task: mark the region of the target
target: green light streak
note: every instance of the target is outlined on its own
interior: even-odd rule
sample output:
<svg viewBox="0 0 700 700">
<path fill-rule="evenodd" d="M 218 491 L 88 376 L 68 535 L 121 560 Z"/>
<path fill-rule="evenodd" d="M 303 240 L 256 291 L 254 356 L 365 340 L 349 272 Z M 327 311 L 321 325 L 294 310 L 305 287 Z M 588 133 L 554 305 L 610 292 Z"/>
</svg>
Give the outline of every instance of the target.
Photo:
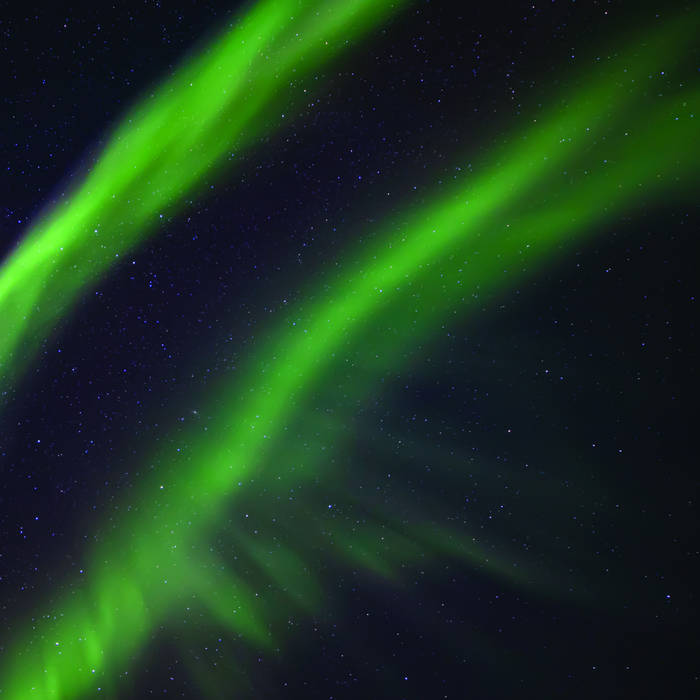
<svg viewBox="0 0 700 700">
<path fill-rule="evenodd" d="M 124 119 L 81 186 L 35 224 L 0 269 L 0 316 L 3 320 L 0 338 L 0 384 L 15 378 L 57 321 L 76 302 L 78 293 L 153 232 L 162 215 L 175 213 L 206 184 L 204 179 L 226 163 L 225 157 L 251 147 L 261 136 L 271 133 L 295 115 L 295 83 L 331 61 L 348 43 L 363 35 L 404 4 L 404 0 L 338 0 L 300 3 L 296 0 L 263 0 L 251 8 L 230 31 L 212 43 L 205 52 L 187 62 L 153 94 L 145 97 Z"/>
<path fill-rule="evenodd" d="M 261 596 L 253 584 L 230 571 L 205 543 L 221 525 L 232 502 L 240 502 L 253 481 L 272 484 L 283 469 L 273 457 L 296 446 L 292 428 L 313 396 L 331 387 L 345 360 L 368 348 L 387 348 L 372 366 L 348 379 L 347 391 L 351 399 L 365 394 L 381 371 L 404 360 L 390 349 L 417 343 L 453 312 L 463 314 L 478 306 L 480 295 L 498 292 L 559 254 L 564 244 L 630 209 L 639 197 L 683 192 L 697 175 L 698 149 L 696 118 L 700 92 L 686 88 L 665 98 L 648 97 L 643 83 L 662 50 L 666 67 L 679 56 L 692 31 L 674 26 L 650 44 L 610 64 L 607 77 L 596 77 L 540 122 L 524 131 L 481 169 L 478 176 L 384 227 L 370 251 L 361 251 L 342 279 L 328 282 L 328 290 L 291 316 L 295 324 L 272 330 L 269 341 L 243 374 L 242 384 L 222 387 L 210 410 L 215 419 L 206 436 L 194 432 L 184 441 L 191 446 L 184 457 L 160 450 L 149 461 L 162 466 L 137 489 L 139 506 L 114 523 L 91 557 L 86 585 L 52 603 L 53 614 L 39 620 L 15 646 L 2 675 L 5 698 L 69 698 L 95 689 L 95 678 L 111 678 L 126 667 L 157 625 L 164 624 L 189 602 L 203 607 L 242 638 L 262 647 L 276 643 L 270 629 L 287 605 L 312 610 L 321 602 L 322 590 L 307 561 L 323 537 L 329 538 L 328 556 L 346 564 L 360 566 L 388 578 L 398 578 L 401 562 L 415 561 L 427 554 L 459 556 L 495 576 L 521 584 L 542 585 L 525 564 L 515 576 L 511 562 L 492 558 L 478 542 L 460 533 L 369 521 L 361 532 L 335 524 L 333 534 L 320 536 L 303 530 L 306 546 L 294 531 L 279 540 L 256 536 L 231 526 L 238 549 L 262 580 L 272 580 L 287 597 Z M 335 475 L 317 458 L 288 478 L 313 480 L 325 466 L 327 481 Z M 382 338 L 379 319 L 398 318 L 396 336 Z M 624 117 L 629 137 L 602 139 L 620 127 Z"/>
</svg>

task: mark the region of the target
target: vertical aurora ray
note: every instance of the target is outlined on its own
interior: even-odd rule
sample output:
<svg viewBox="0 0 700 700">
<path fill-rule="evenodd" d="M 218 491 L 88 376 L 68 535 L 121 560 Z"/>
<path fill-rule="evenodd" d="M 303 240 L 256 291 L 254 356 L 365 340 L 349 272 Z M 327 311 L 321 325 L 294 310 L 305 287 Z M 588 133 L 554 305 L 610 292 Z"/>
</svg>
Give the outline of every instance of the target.
<svg viewBox="0 0 700 700">
<path fill-rule="evenodd" d="M 123 516 L 92 555 L 89 577 L 81 592 L 60 598 L 24 639 L 18 640 L 0 676 L 5 698 L 77 698 L 93 686 L 95 677 L 110 678 L 131 663 L 155 626 L 168 623 L 174 607 L 192 595 L 214 616 L 254 645 L 272 644 L 268 628 L 280 604 L 257 599 L 250 583 L 236 571 L 224 570 L 205 545 L 230 504 L 241 499 L 239 483 L 278 476 L 272 451 L 295 446 L 286 429 L 339 370 L 343 358 L 372 348 L 408 346 L 429 335 L 449 313 L 469 314 L 480 294 L 497 293 L 538 268 L 573 240 L 633 207 L 637 198 L 686 191 L 697 175 L 698 149 L 696 118 L 700 95 L 690 87 L 653 105 L 634 82 L 646 73 L 662 47 L 669 62 L 682 55 L 684 33 L 676 25 L 647 46 L 617 60 L 606 77 L 596 79 L 534 127 L 516 133 L 509 146 L 482 167 L 479 176 L 382 227 L 371 251 L 354 252 L 355 261 L 340 280 L 331 280 L 316 301 L 291 314 L 297 324 L 271 328 L 270 339 L 255 358 L 250 358 L 241 383 L 223 386 L 211 404 L 215 422 L 206 438 L 193 432 L 188 456 L 176 458 L 167 451 L 156 452 L 150 460 L 162 466 L 156 476 L 137 487 L 140 510 Z M 388 577 L 396 576 L 399 559 L 416 559 L 423 551 L 459 555 L 482 567 L 487 557 L 467 533 L 396 528 L 384 531 L 396 556 L 376 551 L 377 529 L 369 526 L 364 536 L 338 529 L 332 557 Z M 304 567 L 305 547 L 291 536 L 273 559 L 266 553 L 271 545 L 234 532 L 242 550 L 272 579 L 285 582 L 302 607 L 312 610 L 322 596 L 320 587 Z M 352 397 L 368 392 L 385 363 L 401 363 L 397 352 L 348 379 L 347 391 Z M 601 141 L 624 112 L 640 114 L 629 139 L 611 148 Z M 486 564 L 491 575 L 512 579 L 512 569 L 494 559 Z M 383 338 L 377 320 L 398 318 L 396 336 Z M 578 181 L 562 184 L 560 172 L 564 164 Z M 310 461 L 307 477 L 318 476 L 320 464 Z"/>
</svg>

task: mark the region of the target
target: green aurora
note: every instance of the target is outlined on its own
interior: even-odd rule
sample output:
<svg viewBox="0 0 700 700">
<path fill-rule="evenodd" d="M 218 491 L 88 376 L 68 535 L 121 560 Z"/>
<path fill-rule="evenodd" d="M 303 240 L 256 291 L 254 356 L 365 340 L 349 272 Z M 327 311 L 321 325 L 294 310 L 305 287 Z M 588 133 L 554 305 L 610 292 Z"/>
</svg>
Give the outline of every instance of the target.
<svg viewBox="0 0 700 700">
<path fill-rule="evenodd" d="M 348 45 L 404 4 L 401 0 L 340 0 L 300 3 L 295 0 L 261 0 L 227 32 L 181 66 L 164 84 L 142 98 L 119 124 L 82 184 L 46 213 L 28 233 L 4 263 L 0 273 L 0 315 L 3 319 L 3 332 L 0 338 L 0 383 L 14 379 L 59 319 L 75 304 L 79 293 L 155 231 L 163 215 L 176 213 L 202 189 L 228 161 L 292 119 L 298 102 L 307 101 L 295 84 L 326 65 Z"/>
<path fill-rule="evenodd" d="M 404 215 L 377 226 L 370 243 L 342 255 L 342 272 L 313 281 L 303 302 L 274 327 L 233 383 L 218 386 L 203 413 L 213 417 L 205 433 L 200 426 L 177 440 L 188 447 L 153 450 L 141 463 L 158 465 L 102 529 L 103 535 L 87 559 L 85 580 L 53 599 L 8 646 L 0 676 L 4 698 L 75 698 L 115 685 L 160 625 L 174 624 L 190 608 L 218 621 L 250 644 L 273 649 L 278 643 L 275 626 L 293 610 L 311 613 L 324 602 L 323 583 L 311 564 L 320 549 L 329 560 L 398 581 L 405 564 L 429 558 L 460 557 L 494 577 L 564 596 L 522 551 L 512 558 L 494 557 L 471 533 L 430 523 L 409 525 L 363 502 L 368 517 L 361 526 L 336 520 L 320 529 L 318 520 L 304 516 L 305 508 L 348 500 L 333 469 L 333 453 L 343 448 L 344 421 L 310 420 L 318 403 L 341 400 L 347 415 L 387 368 L 414 362 L 418 344 L 428 341 L 446 320 L 478 310 L 481 297 L 508 289 L 617 217 L 661 197 L 686 198 L 697 178 L 699 90 L 685 86 L 661 90 L 660 55 L 666 72 L 683 71 L 684 51 L 697 25 L 686 18 L 657 29 L 651 41 L 633 40 L 621 54 L 601 61 L 575 90 L 554 100 L 469 174 L 425 203 L 407 202 Z M 277 81 L 286 81 L 303 54 L 307 73 L 325 58 L 323 41 L 340 43 L 350 23 L 358 36 L 388 13 L 386 3 L 334 3 L 328 14 L 309 11 L 288 22 L 291 3 L 267 2 L 255 6 L 232 33 L 187 65 L 157 93 L 129 114 L 81 188 L 36 226 L 0 270 L 0 304 L 7 327 L 0 351 L 6 381 L 18 375 L 17 347 L 34 347 L 86 286 L 153 229 L 158 213 L 198 187 L 225 152 L 252 145 L 253 139 L 278 124 L 269 109 Z M 296 512 L 299 520 L 293 530 L 271 527 L 261 531 L 230 525 L 232 511 L 254 508 L 260 484 L 265 484 L 265 503 L 303 482 L 310 488 Z M 209 546 L 211 540 L 224 529 L 240 556 L 240 572 Z M 326 454 L 305 452 L 303 443 L 318 435 L 333 448 Z M 232 101 L 255 96 L 243 112 L 235 112 Z M 311 41 L 300 45 L 294 38 L 301 25 Z M 120 219 L 126 201 L 132 203 L 130 220 Z M 187 110 L 208 96 L 208 109 Z"/>
</svg>

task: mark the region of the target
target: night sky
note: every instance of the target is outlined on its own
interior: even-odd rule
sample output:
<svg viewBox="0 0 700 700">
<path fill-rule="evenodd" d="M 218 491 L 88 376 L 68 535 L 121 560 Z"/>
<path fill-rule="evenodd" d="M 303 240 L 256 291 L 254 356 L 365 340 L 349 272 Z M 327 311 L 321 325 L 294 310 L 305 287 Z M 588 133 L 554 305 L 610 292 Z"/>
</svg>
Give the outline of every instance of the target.
<svg viewBox="0 0 700 700">
<path fill-rule="evenodd" d="M 216 616 L 185 604 L 153 622 L 125 659 L 105 662 L 87 691 L 54 697 L 317 698 L 691 698 L 700 688 L 697 579 L 698 542 L 696 428 L 697 208 L 692 196 L 661 196 L 640 191 L 639 200 L 558 245 L 556 254 L 526 274 L 507 277 L 468 304 L 410 333 L 402 305 L 356 328 L 345 355 L 294 406 L 279 438 L 200 540 L 226 570 L 256 591 L 270 644 L 259 644 Z M 158 219 L 149 237 L 84 286 L 74 304 L 18 351 L 28 362 L 0 384 L 0 690 L 16 647 L 39 618 L 89 582 L 103 542 L 141 537 L 121 515 L 147 499 L 148 478 L 181 483 L 204 452 L 192 434 L 223 440 L 216 416 L 296 308 L 302 316 L 379 238 L 460 178 L 469 178 L 539 110 L 556 115 L 558 93 L 576 91 L 600 58 L 621 49 L 624 38 L 691 8 L 693 3 L 571 2 L 457 3 L 420 0 L 385 19 L 281 95 L 272 127 L 239 151 Z M 2 196 L 0 254 L 6 260 L 39 217 L 70 195 L 94 166 L 125 112 L 249 7 L 228 2 L 35 3 L 0 2 Z M 243 543 L 260 535 L 302 559 L 306 580 L 276 579 Z M 360 522 L 368 533 L 388 532 L 377 556 L 389 563 L 390 575 L 349 553 Z M 415 533 L 446 529 L 508 568 L 449 552 Z M 698 50 L 668 75 L 669 85 L 697 81 Z M 45 665 L 39 654 L 22 668 L 41 677 Z M 189 453 L 184 467 L 163 457 L 170 449 Z M 559 201 L 542 186 L 537 204 Z M 292 471 L 302 461 L 309 469 L 297 484 Z M 641 116 L 629 113 L 630 131 Z"/>
</svg>

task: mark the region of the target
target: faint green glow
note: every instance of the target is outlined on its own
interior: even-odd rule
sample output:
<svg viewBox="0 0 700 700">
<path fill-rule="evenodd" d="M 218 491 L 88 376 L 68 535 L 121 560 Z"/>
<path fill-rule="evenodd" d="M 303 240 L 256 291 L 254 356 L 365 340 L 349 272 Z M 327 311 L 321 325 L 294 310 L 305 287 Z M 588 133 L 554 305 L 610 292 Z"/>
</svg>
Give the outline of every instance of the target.
<svg viewBox="0 0 700 700">
<path fill-rule="evenodd" d="M 203 186 L 215 167 L 221 167 L 232 152 L 239 153 L 292 118 L 302 95 L 295 84 L 331 60 L 351 42 L 406 3 L 402 0 L 333 0 L 329 1 L 263 0 L 252 7 L 230 30 L 185 64 L 151 95 L 146 95 L 122 121 L 84 182 L 36 223 L 0 269 L 0 384 L 14 378 L 59 318 L 68 311 L 79 292 L 154 231 L 162 216 L 176 212 Z"/>
<path fill-rule="evenodd" d="M 265 497 L 284 483 L 311 484 L 318 479 L 332 482 L 335 475 L 329 458 L 305 455 L 294 434 L 317 392 L 334 392 L 345 359 L 367 351 L 377 359 L 342 383 L 349 403 L 366 394 L 383 368 L 403 364 L 402 349 L 433 331 L 446 316 L 478 308 L 480 295 L 498 292 L 533 272 L 573 240 L 637 204 L 637 199 L 684 192 L 697 174 L 698 152 L 696 117 L 700 92 L 686 87 L 661 97 L 653 89 L 659 76 L 647 78 L 663 53 L 665 67 L 672 65 L 693 33 L 674 26 L 649 43 L 605 65 L 569 99 L 556 104 L 538 122 L 519 132 L 470 179 L 381 228 L 371 249 L 358 251 L 343 278 L 326 281 L 325 291 L 290 316 L 289 323 L 271 330 L 269 342 L 248 363 L 237 384 L 220 387 L 208 413 L 214 417 L 206 435 L 194 430 L 180 441 L 188 445 L 184 455 L 158 449 L 147 462 L 159 465 L 155 475 L 137 488 L 132 502 L 140 504 L 104 526 L 107 534 L 91 555 L 85 584 L 58 598 L 13 647 L 2 676 L 5 698 L 69 698 L 88 692 L 128 667 L 155 627 L 180 618 L 189 607 L 202 608 L 244 639 L 261 646 L 274 646 L 276 620 L 289 609 L 313 610 L 322 600 L 321 576 L 314 572 L 313 553 L 321 550 L 330 559 L 397 579 L 403 564 L 445 554 L 462 557 L 489 574 L 524 585 L 544 586 L 526 560 L 514 571 L 513 560 L 494 556 L 475 538 L 438 526 L 408 524 L 370 513 L 361 527 L 334 520 L 313 533 L 306 520 L 292 527 L 288 518 L 275 536 L 248 526 L 242 517 L 229 522 L 230 505 Z M 245 576 L 209 546 L 211 534 L 227 530 L 242 563 L 255 573 Z M 342 443 L 343 425 L 321 425 L 319 431 Z M 396 319 L 396 336 L 383 337 L 379 320 Z M 313 496 L 301 499 L 300 509 L 319 506 Z"/>
</svg>

